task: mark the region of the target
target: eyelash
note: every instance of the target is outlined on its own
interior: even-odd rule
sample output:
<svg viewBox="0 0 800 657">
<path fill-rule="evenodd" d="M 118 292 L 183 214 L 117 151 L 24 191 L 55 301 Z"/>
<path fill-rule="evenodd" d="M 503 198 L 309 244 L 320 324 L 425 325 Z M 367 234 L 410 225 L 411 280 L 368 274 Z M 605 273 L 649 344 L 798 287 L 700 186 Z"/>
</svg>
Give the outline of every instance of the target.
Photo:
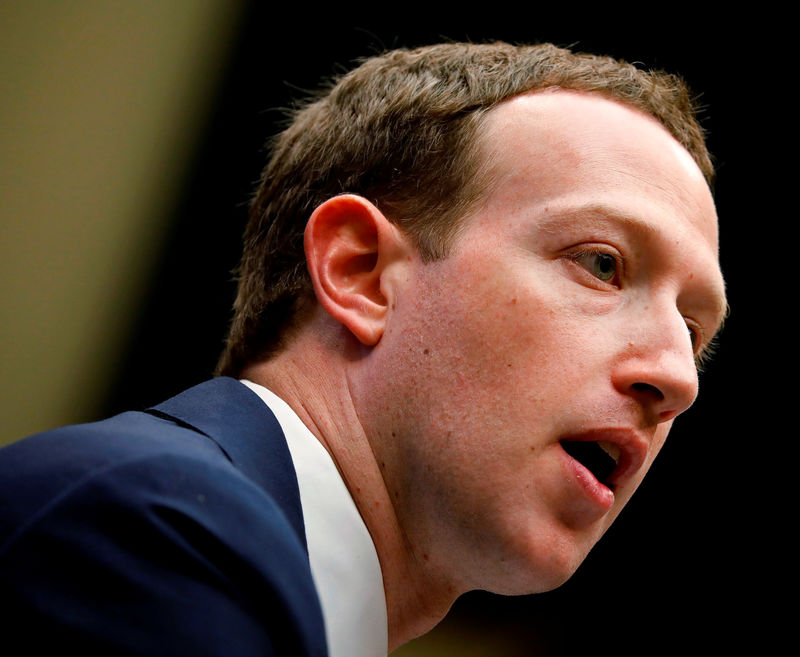
<svg viewBox="0 0 800 657">
<path fill-rule="evenodd" d="M 717 336 L 714 336 L 703 346 L 705 335 L 701 326 L 695 322 L 687 319 L 687 327 L 690 333 L 694 333 L 695 338 L 692 342 L 692 347 L 695 354 L 695 364 L 698 372 L 702 372 L 715 353 L 717 348 Z"/>
<path fill-rule="evenodd" d="M 718 344 L 716 335 L 695 355 L 695 362 L 698 372 L 704 372 L 705 367 L 715 354 Z"/>
</svg>

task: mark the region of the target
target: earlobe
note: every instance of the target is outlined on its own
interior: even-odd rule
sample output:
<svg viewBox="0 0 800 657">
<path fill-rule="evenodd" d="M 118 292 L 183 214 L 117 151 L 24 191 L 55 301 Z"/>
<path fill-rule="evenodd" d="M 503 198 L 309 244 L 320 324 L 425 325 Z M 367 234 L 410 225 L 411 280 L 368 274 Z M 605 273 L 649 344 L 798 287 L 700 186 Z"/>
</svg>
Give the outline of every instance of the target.
<svg viewBox="0 0 800 657">
<path fill-rule="evenodd" d="M 375 346 L 383 334 L 389 301 L 382 279 L 388 265 L 396 260 L 401 240 L 399 231 L 372 203 L 357 195 L 346 194 L 331 198 L 316 208 L 307 225 L 304 236 L 306 259 L 317 299 L 329 314 L 348 329 L 364 345 Z"/>
</svg>

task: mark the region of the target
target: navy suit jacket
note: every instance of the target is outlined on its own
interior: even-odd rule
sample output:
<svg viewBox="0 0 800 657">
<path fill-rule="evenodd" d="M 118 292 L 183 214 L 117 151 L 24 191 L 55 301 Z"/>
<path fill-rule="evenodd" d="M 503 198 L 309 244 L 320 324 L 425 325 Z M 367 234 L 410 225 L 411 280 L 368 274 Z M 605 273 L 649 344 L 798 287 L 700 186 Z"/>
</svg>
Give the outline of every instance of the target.
<svg viewBox="0 0 800 657">
<path fill-rule="evenodd" d="M 82 655 L 249 655 L 326 656 L 327 652 L 321 608 L 311 576 L 296 476 L 284 437 L 275 416 L 253 392 L 234 379 L 218 378 L 193 388 L 147 411 L 125 413 L 101 422 L 62 428 L 27 438 L 0 450 L 0 624 L 0 646 L 22 645 L 28 655 L 72 648 Z"/>
</svg>

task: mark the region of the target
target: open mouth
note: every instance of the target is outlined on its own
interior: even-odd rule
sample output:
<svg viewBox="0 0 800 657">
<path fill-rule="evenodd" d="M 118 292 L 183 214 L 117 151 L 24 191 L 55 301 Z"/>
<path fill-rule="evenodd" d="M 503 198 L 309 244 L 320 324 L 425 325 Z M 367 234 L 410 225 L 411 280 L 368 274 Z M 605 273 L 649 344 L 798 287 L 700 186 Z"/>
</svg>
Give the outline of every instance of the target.
<svg viewBox="0 0 800 657">
<path fill-rule="evenodd" d="M 613 491 L 614 485 L 610 481 L 611 476 L 617 468 L 620 451 L 618 447 L 609 443 L 594 441 L 577 440 L 577 441 L 562 440 L 561 445 L 566 452 L 590 471 L 599 482 Z"/>
</svg>

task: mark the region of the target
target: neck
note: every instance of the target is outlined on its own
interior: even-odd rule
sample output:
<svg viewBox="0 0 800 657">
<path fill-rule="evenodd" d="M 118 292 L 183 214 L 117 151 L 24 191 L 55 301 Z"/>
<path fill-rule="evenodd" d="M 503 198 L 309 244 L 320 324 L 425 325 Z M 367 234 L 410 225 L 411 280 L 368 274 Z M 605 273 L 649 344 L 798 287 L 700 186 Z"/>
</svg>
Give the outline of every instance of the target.
<svg viewBox="0 0 800 657">
<path fill-rule="evenodd" d="M 383 469 L 387 467 L 376 454 L 359 418 L 360 411 L 350 392 L 351 367 L 358 359 L 337 357 L 343 350 L 327 348 L 309 332 L 302 330 L 288 348 L 269 360 L 249 365 L 241 376 L 268 388 L 287 403 L 330 454 L 348 489 L 372 538 L 380 561 L 387 607 L 390 651 L 430 630 L 442 619 L 458 594 L 440 575 L 443 571 L 427 560 L 426 555 L 417 554 L 407 539 L 385 481 Z"/>
</svg>

